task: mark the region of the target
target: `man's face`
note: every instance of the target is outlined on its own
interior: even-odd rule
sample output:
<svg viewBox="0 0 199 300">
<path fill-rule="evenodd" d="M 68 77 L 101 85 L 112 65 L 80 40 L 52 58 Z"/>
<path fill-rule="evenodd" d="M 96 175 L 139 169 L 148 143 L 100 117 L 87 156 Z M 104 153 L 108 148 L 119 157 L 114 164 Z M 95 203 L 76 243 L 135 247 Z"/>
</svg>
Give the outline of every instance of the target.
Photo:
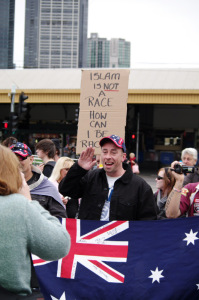
<svg viewBox="0 0 199 300">
<path fill-rule="evenodd" d="M 165 172 L 164 170 L 160 170 L 156 179 L 156 188 L 162 190 L 164 190 L 165 186 L 165 182 L 164 177 Z"/>
<path fill-rule="evenodd" d="M 18 157 L 20 164 L 20 168 L 23 174 L 25 175 L 29 173 L 30 171 L 31 173 L 31 168 L 33 161 L 34 157 L 33 156 L 29 156 L 25 159 L 23 159 L 23 157 L 17 154 L 15 155 Z"/>
<path fill-rule="evenodd" d="M 196 160 L 194 159 L 192 155 L 188 154 L 185 154 L 182 159 L 183 164 L 187 166 L 194 166 L 196 164 Z"/>
<path fill-rule="evenodd" d="M 121 176 L 121 174 L 123 170 L 122 163 L 125 159 L 126 157 L 126 153 L 124 153 L 122 149 L 117 147 L 114 143 L 110 142 L 107 142 L 102 146 L 101 159 L 103 166 L 108 176 L 115 177 Z"/>
<path fill-rule="evenodd" d="M 36 153 L 39 158 L 43 159 L 45 156 L 45 155 L 44 151 L 40 149 L 36 149 Z"/>
</svg>

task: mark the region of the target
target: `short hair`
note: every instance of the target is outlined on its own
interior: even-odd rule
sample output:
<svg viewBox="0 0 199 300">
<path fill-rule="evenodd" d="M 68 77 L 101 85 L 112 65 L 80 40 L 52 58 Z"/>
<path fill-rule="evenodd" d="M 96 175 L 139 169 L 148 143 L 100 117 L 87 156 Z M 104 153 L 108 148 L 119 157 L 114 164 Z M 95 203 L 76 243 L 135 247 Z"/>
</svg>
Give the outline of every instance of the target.
<svg viewBox="0 0 199 300">
<path fill-rule="evenodd" d="M 18 141 L 15 137 L 11 136 L 7 138 L 2 142 L 2 145 L 6 147 L 10 147 L 12 144 L 16 144 Z"/>
<path fill-rule="evenodd" d="M 20 188 L 22 187 L 22 180 L 19 167 L 19 161 L 15 154 L 8 148 L 4 146 L 0 145 L 0 160 L 1 164 L 0 171 L 0 195 L 9 195 L 11 194 L 18 193 Z"/>
<path fill-rule="evenodd" d="M 39 149 L 39 150 L 43 150 L 44 153 L 50 158 L 54 158 L 54 157 L 56 153 L 56 149 L 55 145 L 52 140 L 48 139 L 43 139 L 37 143 L 36 146 L 36 150 Z"/>
<path fill-rule="evenodd" d="M 66 168 L 70 169 L 73 164 L 74 164 L 74 162 L 71 158 L 67 157 L 60 157 L 56 163 L 53 169 L 51 176 L 49 178 L 50 181 L 58 181 L 61 175 L 60 173 L 62 169 Z"/>
<path fill-rule="evenodd" d="M 196 149 L 194 148 L 186 148 L 182 151 L 181 155 L 181 159 L 183 159 L 184 155 L 187 154 L 193 156 L 193 157 L 197 162 L 198 158 L 198 153 Z"/>
</svg>

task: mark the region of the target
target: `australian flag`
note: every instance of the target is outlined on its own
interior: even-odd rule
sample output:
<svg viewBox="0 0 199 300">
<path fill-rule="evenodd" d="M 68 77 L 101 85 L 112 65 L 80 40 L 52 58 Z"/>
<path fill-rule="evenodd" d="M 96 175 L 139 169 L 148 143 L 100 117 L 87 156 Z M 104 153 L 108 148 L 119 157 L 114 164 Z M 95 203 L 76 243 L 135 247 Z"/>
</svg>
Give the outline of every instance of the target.
<svg viewBox="0 0 199 300">
<path fill-rule="evenodd" d="M 199 299 L 199 217 L 191 217 L 172 220 L 144 221 L 114 221 L 110 222 L 79 220 L 75 219 L 62 219 L 62 225 L 66 227 L 71 237 L 71 248 L 69 254 L 65 257 L 57 261 L 49 262 L 33 256 L 33 261 L 39 281 L 42 292 L 46 300 L 103 300 L 108 300 L 112 299 L 117 300 L 168 300 Z"/>
</svg>

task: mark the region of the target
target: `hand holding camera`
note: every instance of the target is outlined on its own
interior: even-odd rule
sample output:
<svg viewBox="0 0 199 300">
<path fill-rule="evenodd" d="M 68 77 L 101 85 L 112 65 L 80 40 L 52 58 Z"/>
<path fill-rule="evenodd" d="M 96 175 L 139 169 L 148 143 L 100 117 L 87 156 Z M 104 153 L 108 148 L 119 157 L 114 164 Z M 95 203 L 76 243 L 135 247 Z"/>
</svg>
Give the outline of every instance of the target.
<svg viewBox="0 0 199 300">
<path fill-rule="evenodd" d="M 175 164 L 173 168 L 170 169 L 173 171 L 174 171 L 179 174 L 183 174 L 186 175 L 188 173 L 194 173 L 197 169 L 198 171 L 198 168 L 194 166 L 189 166 L 177 164 Z"/>
</svg>

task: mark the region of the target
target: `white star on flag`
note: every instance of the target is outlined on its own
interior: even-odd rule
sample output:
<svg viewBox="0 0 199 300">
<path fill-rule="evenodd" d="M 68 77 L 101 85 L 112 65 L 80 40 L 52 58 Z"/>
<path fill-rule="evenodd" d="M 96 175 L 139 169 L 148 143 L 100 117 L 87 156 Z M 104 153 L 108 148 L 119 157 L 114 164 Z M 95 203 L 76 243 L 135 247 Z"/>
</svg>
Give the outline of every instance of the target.
<svg viewBox="0 0 199 300">
<path fill-rule="evenodd" d="M 199 284 L 196 284 L 197 288 L 198 291 L 199 289 Z"/>
<path fill-rule="evenodd" d="M 55 296 L 51 296 L 52 300 L 66 300 L 65 292 L 64 292 L 61 297 L 62 298 L 58 298 L 60 299 L 53 297 Z"/>
<path fill-rule="evenodd" d="M 185 234 L 187 237 L 183 239 L 183 241 L 187 241 L 187 247 L 191 242 L 194 246 L 195 244 L 195 240 L 199 239 L 197 236 L 196 238 L 196 236 L 198 232 L 193 233 L 192 229 L 191 228 L 190 233 L 185 233 Z"/>
<path fill-rule="evenodd" d="M 152 283 L 156 281 L 160 283 L 160 278 L 161 278 L 165 277 L 160 274 L 164 271 L 162 270 L 159 271 L 157 266 L 155 271 L 153 271 L 151 270 L 152 275 L 151 275 L 147 278 L 152 278 L 152 280 L 153 278 Z"/>
</svg>

